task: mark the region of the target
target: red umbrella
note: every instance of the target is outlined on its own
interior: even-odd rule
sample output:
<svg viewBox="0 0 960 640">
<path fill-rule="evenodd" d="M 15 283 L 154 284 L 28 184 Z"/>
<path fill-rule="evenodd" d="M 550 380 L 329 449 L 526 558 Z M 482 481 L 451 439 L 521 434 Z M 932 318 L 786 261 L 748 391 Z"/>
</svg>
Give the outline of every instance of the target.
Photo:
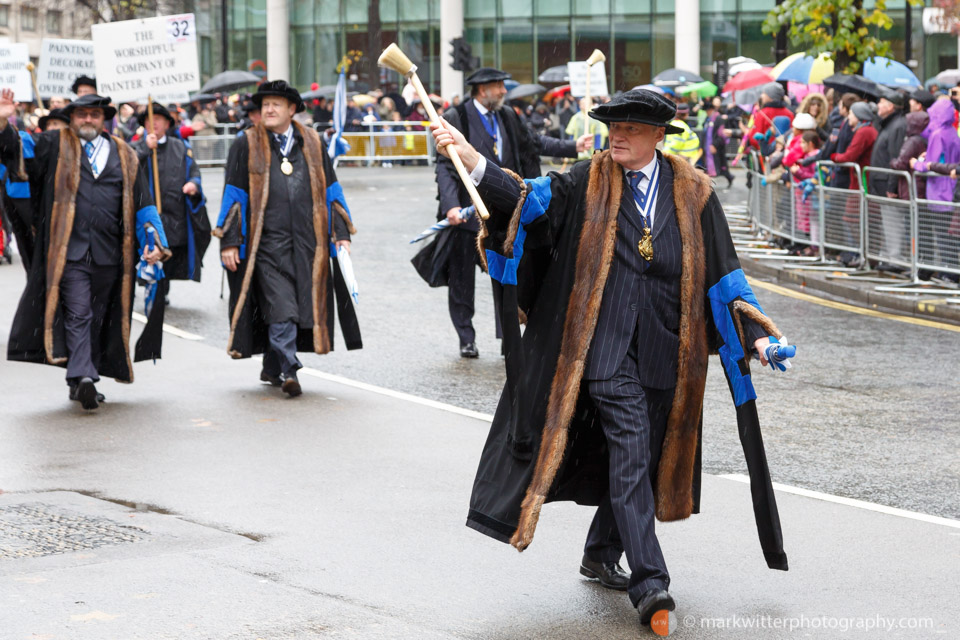
<svg viewBox="0 0 960 640">
<path fill-rule="evenodd" d="M 569 84 L 554 88 L 550 91 L 544 95 L 544 101 L 550 102 L 560 97 L 565 94 L 570 92 L 571 88 Z"/>
<path fill-rule="evenodd" d="M 722 92 L 726 93 L 730 91 L 739 91 L 753 88 L 773 81 L 770 68 L 759 68 L 739 73 L 726 83 L 723 87 Z"/>
</svg>

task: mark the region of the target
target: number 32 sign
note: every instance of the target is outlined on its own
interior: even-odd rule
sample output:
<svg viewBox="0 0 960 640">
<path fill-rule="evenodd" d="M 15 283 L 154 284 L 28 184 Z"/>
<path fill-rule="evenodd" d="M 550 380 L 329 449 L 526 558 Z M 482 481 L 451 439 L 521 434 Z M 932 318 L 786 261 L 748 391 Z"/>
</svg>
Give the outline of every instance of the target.
<svg viewBox="0 0 960 640">
<path fill-rule="evenodd" d="M 167 17 L 167 26 L 168 42 L 174 43 L 189 42 L 195 41 L 195 23 L 193 14 L 185 14 L 187 15 L 171 16 Z"/>
</svg>

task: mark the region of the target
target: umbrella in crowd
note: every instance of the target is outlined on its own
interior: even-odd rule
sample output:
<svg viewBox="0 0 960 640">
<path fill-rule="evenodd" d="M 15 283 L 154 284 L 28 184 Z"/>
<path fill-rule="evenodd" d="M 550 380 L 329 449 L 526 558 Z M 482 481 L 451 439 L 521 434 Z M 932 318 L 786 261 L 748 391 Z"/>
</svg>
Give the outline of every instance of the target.
<svg viewBox="0 0 960 640">
<path fill-rule="evenodd" d="M 261 82 L 260 78 L 254 74 L 246 71 L 238 70 L 228 70 L 214 76 L 203 85 L 200 92 L 205 93 L 229 92 Z"/>
<path fill-rule="evenodd" d="M 960 83 L 960 69 L 951 69 L 940 72 L 932 79 L 927 81 L 928 89 L 930 84 L 936 84 L 942 87 L 953 87 Z"/>
<path fill-rule="evenodd" d="M 508 92 L 520 84 L 518 81 L 511 79 L 505 79 L 504 82 L 504 86 Z"/>
<path fill-rule="evenodd" d="M 742 72 L 738 74 L 724 85 L 723 92 L 738 91 L 753 88 L 771 82 L 771 70 L 767 68 L 761 68 Z"/>
<path fill-rule="evenodd" d="M 704 78 L 695 73 L 681 69 L 671 68 L 657 74 L 652 80 L 652 84 L 662 87 L 675 87 L 683 85 L 703 82 Z"/>
<path fill-rule="evenodd" d="M 303 100 L 310 100 L 322 98 L 324 97 L 329 98 L 333 97 L 336 91 L 336 85 L 328 85 L 319 87 L 316 89 L 305 92 L 300 94 Z"/>
<path fill-rule="evenodd" d="M 552 84 L 565 83 L 569 82 L 568 70 L 566 65 L 559 65 L 547 69 L 538 76 L 538 81 L 542 83 Z"/>
<path fill-rule="evenodd" d="M 652 84 L 646 84 L 633 87 L 634 90 L 639 89 L 644 89 L 652 91 L 661 95 L 664 95 L 664 91 L 663 88 Z"/>
<path fill-rule="evenodd" d="M 777 82 L 791 81 L 803 84 L 822 84 L 825 78 L 834 75 L 834 62 L 828 58 L 828 54 L 822 54 L 816 58 L 807 55 L 801 52 L 787 57 L 775 66 L 772 71 L 772 78 Z"/>
<path fill-rule="evenodd" d="M 570 92 L 571 89 L 569 83 L 555 88 L 546 93 L 544 97 L 544 101 L 553 101 Z"/>
<path fill-rule="evenodd" d="M 217 96 L 215 94 L 205 93 L 198 93 L 190 96 L 190 102 L 198 102 L 202 103 L 209 102 L 216 100 Z"/>
<path fill-rule="evenodd" d="M 872 60 L 867 60 L 863 69 L 863 76 L 867 79 L 883 85 L 899 88 L 916 88 L 922 86 L 921 82 L 907 66 L 899 62 L 882 57 L 878 57 Z"/>
<path fill-rule="evenodd" d="M 546 93 L 547 89 L 543 85 L 537 84 L 520 84 L 509 90 L 504 99 L 510 100 L 527 97 Z"/>
<path fill-rule="evenodd" d="M 861 97 L 875 100 L 879 98 L 881 94 L 880 89 L 876 83 L 861 76 L 856 74 L 836 74 L 824 79 L 823 83 L 826 87 L 831 88 L 840 93 L 854 93 Z"/>
<path fill-rule="evenodd" d="M 742 72 L 757 69 L 763 66 L 755 60 L 755 59 L 743 56 L 736 56 L 728 60 L 728 77 L 731 78 Z"/>
<path fill-rule="evenodd" d="M 716 95 L 718 91 L 718 87 L 710 81 L 706 81 L 692 84 L 676 88 L 676 93 L 680 95 L 686 95 L 692 93 L 696 93 L 701 97 L 712 97 Z M 654 88 L 656 85 L 646 85 L 642 88 Z"/>
</svg>

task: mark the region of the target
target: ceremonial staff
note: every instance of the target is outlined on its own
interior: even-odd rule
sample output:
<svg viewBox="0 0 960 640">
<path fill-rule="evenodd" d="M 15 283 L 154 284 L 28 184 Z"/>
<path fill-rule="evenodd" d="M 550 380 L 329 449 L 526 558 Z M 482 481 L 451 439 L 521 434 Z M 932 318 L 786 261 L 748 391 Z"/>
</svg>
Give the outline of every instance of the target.
<svg viewBox="0 0 960 640">
<path fill-rule="evenodd" d="M 599 49 L 595 49 L 586 62 L 586 83 L 585 102 L 583 115 L 584 131 L 585 135 L 589 133 L 588 128 L 588 113 L 592 110 L 591 95 L 591 86 L 590 79 L 592 65 L 606 60 L 605 55 Z"/>
<path fill-rule="evenodd" d="M 152 151 L 152 167 L 156 209 L 158 213 L 162 213 L 160 193 L 159 176 L 156 146 Z M 152 95 L 148 95 L 147 107 L 148 111 L 148 121 L 151 132 L 144 131 L 144 139 L 152 132 L 153 126 L 153 104 Z"/>
<path fill-rule="evenodd" d="M 29 61 L 26 64 L 26 68 L 30 73 L 33 88 L 35 96 L 35 100 L 42 115 L 49 115 L 49 111 L 44 108 L 40 95 L 35 70 L 35 65 Z"/>
<path fill-rule="evenodd" d="M 432 122 L 442 126 L 438 115 L 431 101 L 416 72 L 417 68 L 395 43 L 391 43 L 383 52 L 378 60 L 378 65 L 391 69 L 410 79 Z M 449 156 L 454 165 L 476 208 L 477 212 L 483 220 L 488 219 L 489 214 L 465 168 L 455 148 L 448 148 Z"/>
</svg>

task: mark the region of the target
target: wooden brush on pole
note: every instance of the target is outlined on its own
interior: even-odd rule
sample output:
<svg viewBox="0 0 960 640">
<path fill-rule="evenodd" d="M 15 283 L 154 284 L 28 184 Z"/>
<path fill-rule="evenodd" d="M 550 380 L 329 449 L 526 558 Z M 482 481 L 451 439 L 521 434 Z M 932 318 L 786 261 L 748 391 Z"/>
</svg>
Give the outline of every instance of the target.
<svg viewBox="0 0 960 640">
<path fill-rule="evenodd" d="M 36 70 L 35 65 L 29 61 L 26 64 L 26 68 L 30 73 L 34 95 L 35 102 L 37 103 L 39 111 L 41 115 L 49 115 L 49 111 L 44 108 L 40 94 L 36 74 Z"/>
<path fill-rule="evenodd" d="M 378 60 L 378 65 L 391 69 L 410 79 L 432 122 L 440 124 L 440 118 L 431 101 L 416 72 L 417 68 L 395 43 L 391 43 L 383 52 Z M 488 219 L 489 214 L 465 168 L 455 148 L 449 148 L 448 152 L 453 163 L 476 208 L 477 214 L 484 220 Z"/>
<path fill-rule="evenodd" d="M 152 149 L 152 168 L 156 208 L 158 213 L 162 213 L 161 196 L 159 181 L 159 175 L 157 155 L 157 148 Z M 153 132 L 154 120 L 153 103 L 152 96 L 148 94 L 148 103 L 147 107 L 148 117 L 146 123 L 150 130 L 144 130 L 144 138 Z"/>
<path fill-rule="evenodd" d="M 588 113 L 592 110 L 591 89 L 591 67 L 595 64 L 606 60 L 605 55 L 599 49 L 595 49 L 586 62 L 586 85 L 585 102 L 583 114 L 584 126 L 584 134 L 589 133 L 588 128 Z"/>
</svg>

